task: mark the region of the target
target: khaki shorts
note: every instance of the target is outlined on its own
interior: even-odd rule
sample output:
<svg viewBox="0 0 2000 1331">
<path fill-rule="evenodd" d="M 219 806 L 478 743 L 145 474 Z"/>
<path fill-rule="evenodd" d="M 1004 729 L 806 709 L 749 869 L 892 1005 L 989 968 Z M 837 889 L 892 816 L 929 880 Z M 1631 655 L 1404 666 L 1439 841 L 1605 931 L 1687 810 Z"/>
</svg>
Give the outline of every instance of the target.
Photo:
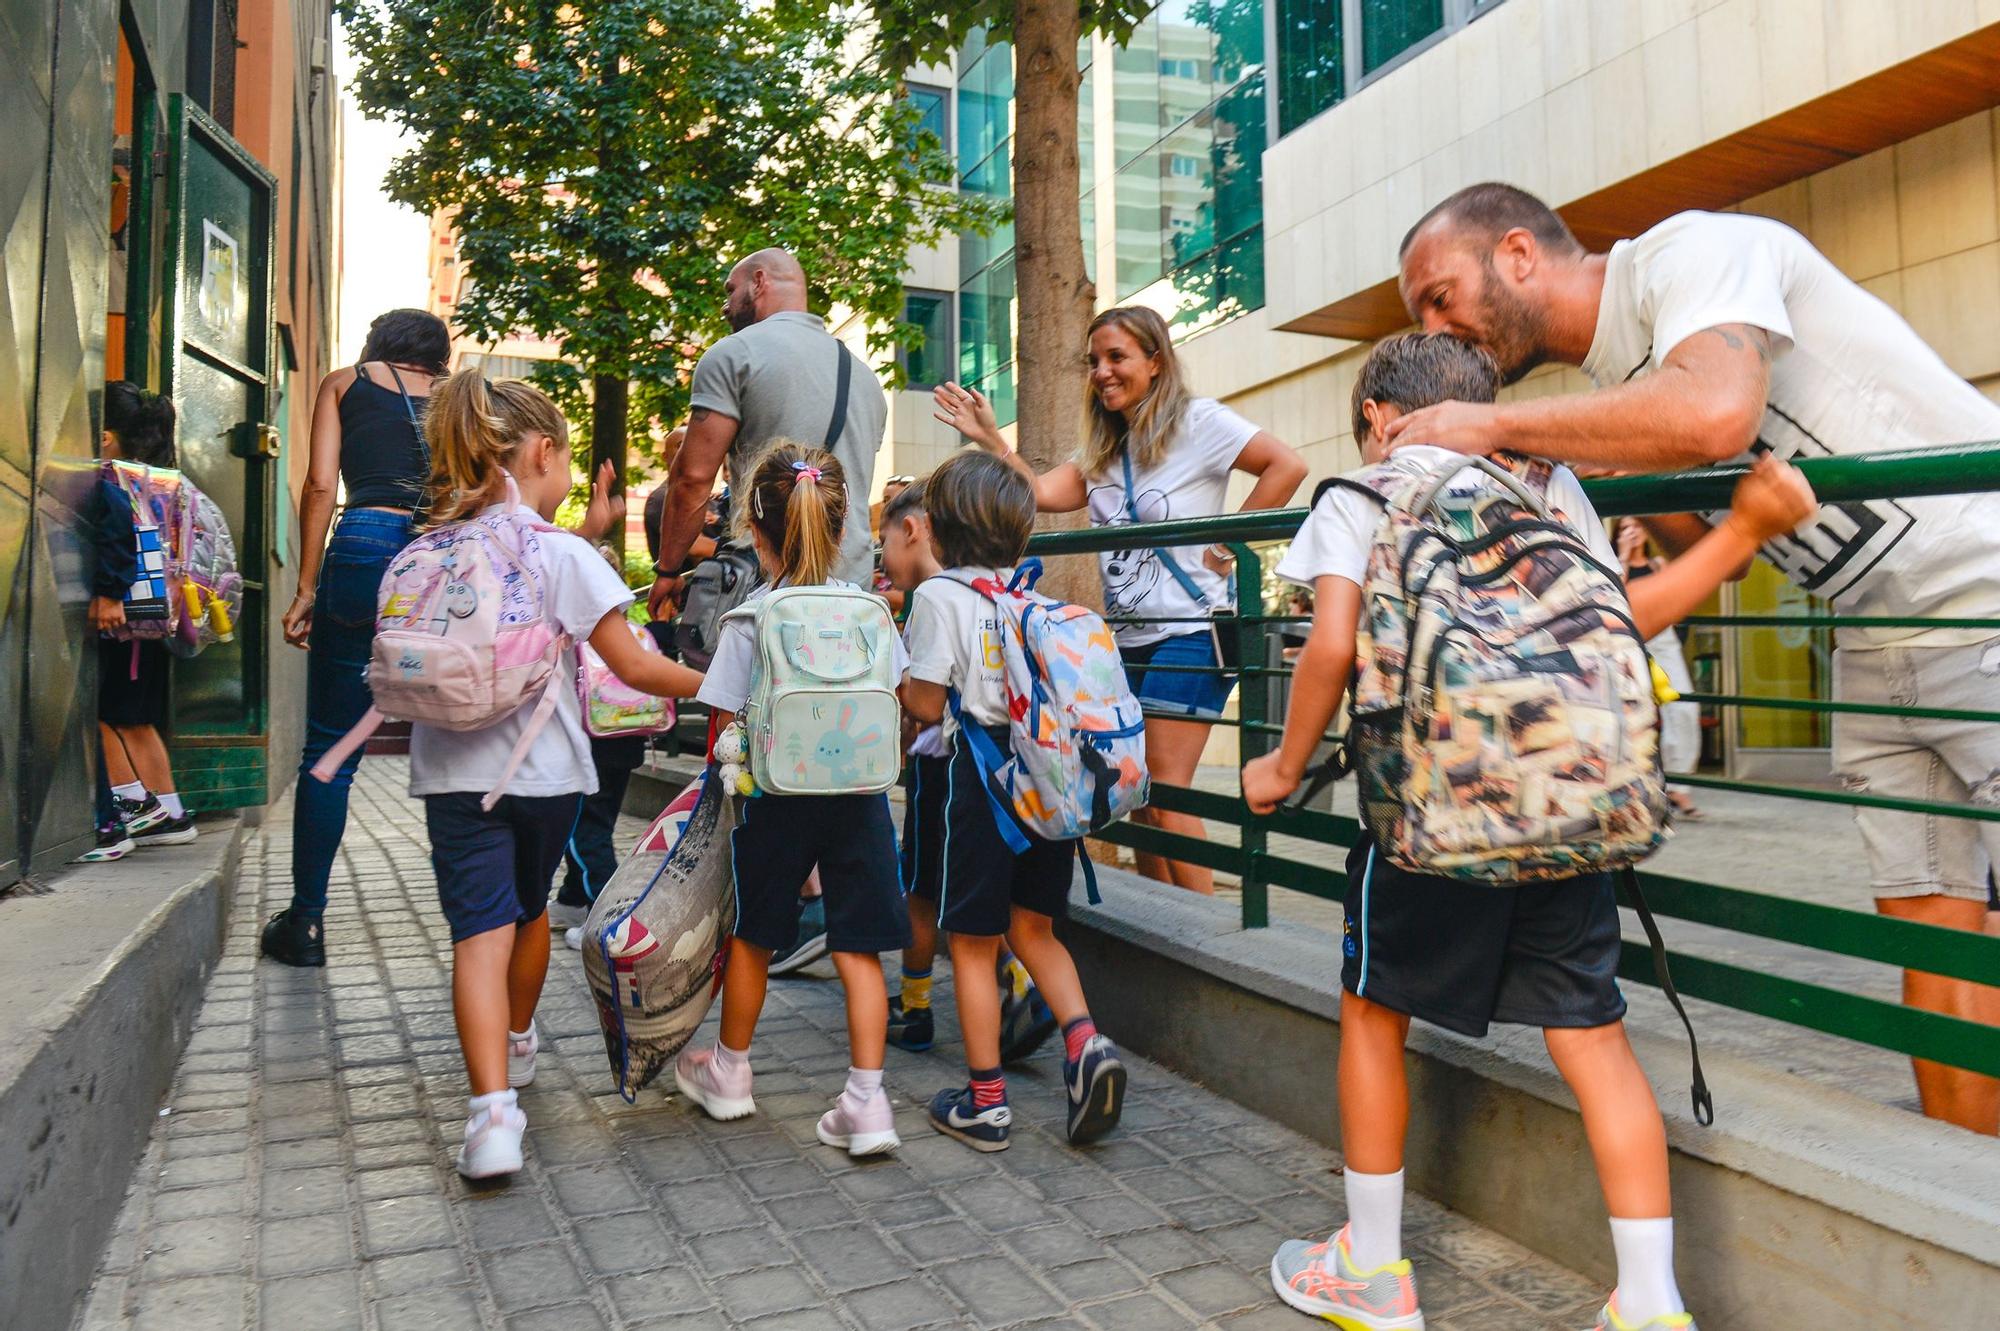
<svg viewBox="0 0 2000 1331">
<path fill-rule="evenodd" d="M 2000 723 L 1914 719 L 1881 715 L 1841 714 L 1834 717 L 1834 766 L 1846 790 L 1880 796 L 2000 808 Z M 2000 860 L 2000 823 L 1861 807 L 1854 811 L 1870 861 L 1874 891 L 1877 898 L 1940 895 L 1987 901 L 1989 866 Z M 1987 642 L 1963 646 L 1837 650 L 1834 657 L 1834 696 L 1836 701 L 2000 712 L 2000 637 Z"/>
</svg>

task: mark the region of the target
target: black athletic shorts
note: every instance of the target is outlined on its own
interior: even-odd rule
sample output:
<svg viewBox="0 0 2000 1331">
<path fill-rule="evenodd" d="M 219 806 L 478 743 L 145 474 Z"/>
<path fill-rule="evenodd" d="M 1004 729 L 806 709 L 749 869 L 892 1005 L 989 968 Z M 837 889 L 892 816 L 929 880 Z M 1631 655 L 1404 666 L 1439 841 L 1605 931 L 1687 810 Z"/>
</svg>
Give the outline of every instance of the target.
<svg viewBox="0 0 2000 1331">
<path fill-rule="evenodd" d="M 1029 849 L 1017 855 L 1002 838 L 997 821 L 999 814 L 986 792 L 969 744 L 957 741 L 947 771 L 942 883 L 938 924 L 941 929 L 976 937 L 996 937 L 1006 934 L 1014 906 L 1056 919 L 1064 918 L 1078 846 L 1074 841 L 1046 841 L 1028 832 Z M 988 732 L 1004 754 L 1010 741 L 1006 727 L 988 727 Z"/>
<path fill-rule="evenodd" d="M 162 640 L 152 639 L 134 641 L 99 638 L 99 671 L 98 720 L 116 727 L 163 726 L 168 722 L 169 698 L 169 657 Z"/>
<path fill-rule="evenodd" d="M 1391 864 L 1365 832 L 1348 856 L 1342 979 L 1345 989 L 1383 1006 L 1466 1035 L 1483 1036 L 1493 1021 L 1547 1028 L 1590 1028 L 1620 1020 L 1627 1006 L 1615 979 L 1622 939 L 1612 876 L 1604 872 L 1510 888 L 1413 873 Z"/>
<path fill-rule="evenodd" d="M 948 757 L 912 756 L 906 768 L 906 802 L 900 849 L 901 884 L 905 895 L 936 903 L 942 873 L 945 832 L 945 809 L 949 761 Z"/>
<path fill-rule="evenodd" d="M 802 907 L 799 892 L 816 865 L 823 891 L 829 951 L 871 953 L 902 949 L 910 944 L 909 922 L 897 875 L 895 832 L 885 793 L 838 795 L 760 795 L 742 802 L 742 820 L 732 834 L 737 913 L 735 935 L 751 945 L 779 953 L 792 948 Z"/>
</svg>

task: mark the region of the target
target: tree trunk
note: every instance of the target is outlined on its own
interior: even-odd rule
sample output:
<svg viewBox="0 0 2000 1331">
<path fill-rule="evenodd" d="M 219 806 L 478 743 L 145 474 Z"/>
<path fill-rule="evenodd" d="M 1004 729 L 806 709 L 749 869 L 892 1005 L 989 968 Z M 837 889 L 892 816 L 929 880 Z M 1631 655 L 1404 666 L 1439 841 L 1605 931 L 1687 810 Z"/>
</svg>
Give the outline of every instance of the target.
<svg viewBox="0 0 2000 1331">
<path fill-rule="evenodd" d="M 615 472 L 614 492 L 623 492 L 626 471 L 629 383 L 623 376 L 597 372 L 593 377 L 591 443 L 591 461 L 585 483 L 593 483 L 598 470 L 606 460 L 612 462 Z M 625 528 L 621 524 L 605 536 L 622 557 L 625 552 Z"/>
<path fill-rule="evenodd" d="M 1016 348 L 1018 415 L 1017 436 L 1021 453 L 1039 472 L 1072 457 L 1080 440 L 1087 383 L 1083 358 L 1095 291 L 1086 273 L 1081 232 L 1078 123 L 1080 78 L 1077 55 L 1081 24 L 1076 0 L 1014 0 L 1016 134 L 1013 151 L 1018 318 Z M 1047 590 L 1066 599 L 1102 605 L 1095 556 L 1064 559 L 1051 568 Z M 1074 527 L 1086 521 L 1081 515 L 1059 515 L 1043 520 L 1044 527 Z"/>
</svg>

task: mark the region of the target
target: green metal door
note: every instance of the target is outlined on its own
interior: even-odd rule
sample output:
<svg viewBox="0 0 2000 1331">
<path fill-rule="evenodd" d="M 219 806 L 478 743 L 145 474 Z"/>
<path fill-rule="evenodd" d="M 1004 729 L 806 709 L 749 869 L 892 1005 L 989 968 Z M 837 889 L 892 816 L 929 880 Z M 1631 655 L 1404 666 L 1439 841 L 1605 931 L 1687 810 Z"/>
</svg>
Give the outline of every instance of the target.
<svg viewBox="0 0 2000 1331">
<path fill-rule="evenodd" d="M 179 448 L 182 469 L 221 507 L 235 537 L 246 595 L 233 642 L 214 644 L 195 659 L 174 662 L 171 741 L 177 784 L 190 807 L 205 810 L 261 805 L 269 798 L 267 537 L 277 434 L 267 422 L 271 403 L 273 204 L 275 179 L 202 110 L 177 94 L 169 103 L 164 387 L 180 412 Z"/>
</svg>

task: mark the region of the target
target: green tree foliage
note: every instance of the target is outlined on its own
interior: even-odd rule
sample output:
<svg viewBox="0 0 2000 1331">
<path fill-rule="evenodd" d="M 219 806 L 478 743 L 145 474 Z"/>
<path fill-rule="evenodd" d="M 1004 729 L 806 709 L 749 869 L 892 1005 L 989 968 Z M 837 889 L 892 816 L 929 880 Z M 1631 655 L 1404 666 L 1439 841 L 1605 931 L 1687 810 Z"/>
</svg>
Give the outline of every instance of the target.
<svg viewBox="0 0 2000 1331">
<path fill-rule="evenodd" d="M 878 59 L 885 70 L 900 71 L 915 63 L 943 61 L 959 48 L 973 31 L 984 27 L 991 42 L 1013 41 L 1016 16 L 1016 0 L 872 0 L 868 7 L 874 20 Z M 1081 0 L 1078 11 L 1081 32 L 1102 34 L 1121 44 L 1128 39 L 1139 22 L 1156 7 L 1157 0 Z"/>
<path fill-rule="evenodd" d="M 693 361 L 726 328 L 722 279 L 737 258 L 769 244 L 793 249 L 809 273 L 815 310 L 841 304 L 868 316 L 872 347 L 893 376 L 893 348 L 921 335 L 902 321 L 902 272 L 909 250 L 954 232 L 989 232 L 1005 212 L 991 200 L 955 192 L 953 159 L 900 97 L 897 73 L 853 55 L 866 49 L 850 18 L 807 0 L 341 0 L 340 11 L 360 66 L 354 89 L 365 111 L 409 130 L 417 145 L 391 166 L 386 187 L 394 199 L 425 211 L 450 210 L 470 280 L 453 317 L 458 332 L 485 341 L 522 329 L 562 341 L 566 360 L 537 372 L 574 420 L 596 399 L 591 455 L 625 464 L 625 429 L 636 430 L 640 451 L 684 415 Z M 365 262 L 367 237 L 350 237 L 350 260 Z"/>
</svg>

